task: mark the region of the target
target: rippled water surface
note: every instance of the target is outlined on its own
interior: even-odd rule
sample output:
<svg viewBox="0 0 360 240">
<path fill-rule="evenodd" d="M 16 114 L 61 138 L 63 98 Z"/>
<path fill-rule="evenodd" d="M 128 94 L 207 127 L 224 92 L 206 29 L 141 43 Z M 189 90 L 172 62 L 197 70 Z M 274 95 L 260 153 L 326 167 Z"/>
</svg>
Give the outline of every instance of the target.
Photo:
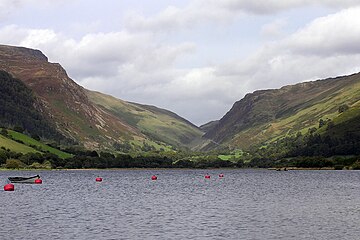
<svg viewBox="0 0 360 240">
<path fill-rule="evenodd" d="M 42 177 L 43 185 L 15 184 L 15 192 L 0 191 L 0 239 L 160 239 L 344 239 L 360 239 L 360 171 L 294 171 L 280 172 L 265 170 L 89 170 L 85 171 L 49 171 L 39 172 Z M 8 176 L 33 176 L 38 172 L 29 172 L 1 171 L 0 177 L 4 186 Z M 102 176 L 103 182 L 99 183 L 95 182 L 96 176 Z M 151 181 L 152 174 L 157 174 L 159 180 Z M 211 174 L 211 179 L 203 178 L 206 173 Z M 222 180 L 218 176 L 221 171 L 225 176 Z"/>
</svg>

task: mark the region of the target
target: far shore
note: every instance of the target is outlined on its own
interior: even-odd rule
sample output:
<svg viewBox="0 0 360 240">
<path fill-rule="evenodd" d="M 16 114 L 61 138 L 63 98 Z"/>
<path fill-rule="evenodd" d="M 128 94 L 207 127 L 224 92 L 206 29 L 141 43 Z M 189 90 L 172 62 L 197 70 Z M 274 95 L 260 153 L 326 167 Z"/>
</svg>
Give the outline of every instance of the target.
<svg viewBox="0 0 360 240">
<path fill-rule="evenodd" d="M 150 170 L 158 171 L 167 170 L 220 170 L 244 170 L 248 169 L 255 170 L 265 170 L 282 171 L 311 170 L 334 170 L 336 169 L 331 167 L 315 168 L 310 168 L 290 167 L 274 167 L 270 168 L 95 168 L 73 169 L 69 169 L 65 168 L 61 169 L 29 169 L 25 168 L 15 169 L 0 168 L 0 171 L 29 171 L 33 172 L 40 171 L 93 171 L 95 170 L 100 171 L 104 170 L 105 171 L 122 171 L 135 170 L 133 171 Z M 354 170 L 352 169 L 340 169 L 343 170 L 347 170 L 345 171 Z M 339 171 L 341 170 L 337 170 L 335 171 Z"/>
<path fill-rule="evenodd" d="M 294 167 L 281 167 L 277 168 L 273 167 L 275 168 L 266 168 L 269 170 L 283 171 L 298 170 L 335 170 L 335 168 L 331 167 L 314 168 L 310 168 Z M 343 170 L 350 170 L 348 169 L 340 169 Z"/>
</svg>

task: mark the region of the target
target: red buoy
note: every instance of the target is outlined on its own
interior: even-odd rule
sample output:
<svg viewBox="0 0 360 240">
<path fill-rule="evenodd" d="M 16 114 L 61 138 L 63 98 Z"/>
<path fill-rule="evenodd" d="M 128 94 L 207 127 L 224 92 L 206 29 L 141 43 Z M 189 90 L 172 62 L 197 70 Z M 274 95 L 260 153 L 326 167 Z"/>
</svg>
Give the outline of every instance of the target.
<svg viewBox="0 0 360 240">
<path fill-rule="evenodd" d="M 155 175 L 154 174 L 151 178 L 151 180 L 157 180 L 157 176 Z"/>
<path fill-rule="evenodd" d="M 4 187 L 4 191 L 14 191 L 14 185 L 10 183 L 8 185 L 7 183 Z"/>
<path fill-rule="evenodd" d="M 210 179 L 210 175 L 205 175 L 205 179 Z"/>
<path fill-rule="evenodd" d="M 42 184 L 42 180 L 40 179 L 35 179 L 34 183 L 37 184 Z"/>
<path fill-rule="evenodd" d="M 96 180 L 96 182 L 102 182 L 102 178 L 101 177 L 97 177 Z"/>
<path fill-rule="evenodd" d="M 223 178 L 224 176 L 224 174 L 219 174 L 219 178 Z"/>
</svg>

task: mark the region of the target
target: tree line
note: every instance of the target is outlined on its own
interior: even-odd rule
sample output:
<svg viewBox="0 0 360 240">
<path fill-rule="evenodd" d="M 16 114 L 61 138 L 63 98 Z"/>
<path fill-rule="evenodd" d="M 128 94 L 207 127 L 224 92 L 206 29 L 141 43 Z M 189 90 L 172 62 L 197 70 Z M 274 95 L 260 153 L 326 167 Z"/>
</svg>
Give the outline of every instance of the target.
<svg viewBox="0 0 360 240">
<path fill-rule="evenodd" d="M 24 154 L 11 151 L 2 147 L 0 150 L 0 166 L 7 168 L 41 168 L 64 169 L 75 169 L 98 168 L 102 169 L 109 168 L 209 168 L 232 167 L 241 167 L 244 165 L 222 160 L 214 156 L 203 156 L 193 161 L 189 156 L 182 159 L 173 154 L 154 154 L 150 153 L 141 155 L 133 156 L 129 154 L 115 154 L 107 152 L 101 152 L 85 150 L 71 150 L 67 152 L 74 154 L 74 157 L 65 159 L 61 159 L 56 155 L 49 153 L 42 154 L 40 153 L 30 153 Z"/>
</svg>

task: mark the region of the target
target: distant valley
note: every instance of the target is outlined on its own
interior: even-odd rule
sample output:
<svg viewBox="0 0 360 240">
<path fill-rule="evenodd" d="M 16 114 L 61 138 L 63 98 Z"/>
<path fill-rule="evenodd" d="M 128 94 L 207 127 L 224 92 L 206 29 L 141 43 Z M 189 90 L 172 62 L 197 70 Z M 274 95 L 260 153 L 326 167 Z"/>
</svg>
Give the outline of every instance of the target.
<svg viewBox="0 0 360 240">
<path fill-rule="evenodd" d="M 170 111 L 153 106 L 125 101 L 102 93 L 88 90 L 78 85 L 70 78 L 60 64 L 48 62 L 47 57 L 41 51 L 26 48 L 0 45 L 0 127 L 4 133 L 0 140 L 4 149 L 13 146 L 21 152 L 47 152 L 38 148 L 29 149 L 30 145 L 18 146 L 25 137 L 20 137 L 20 142 L 9 135 L 6 129 L 18 130 L 48 145 L 70 150 L 71 154 L 57 152 L 59 157 L 79 154 L 74 147 L 90 152 L 84 153 L 87 157 L 98 156 L 96 152 L 126 153 L 135 155 L 152 152 L 159 155 L 169 167 L 168 157 L 174 158 L 173 164 L 180 166 L 194 166 L 194 162 L 204 161 L 196 166 L 263 166 L 302 165 L 303 158 L 319 156 L 328 158 L 335 156 L 353 156 L 360 155 L 360 81 L 360 74 L 300 83 L 283 87 L 279 89 L 260 90 L 250 93 L 235 103 L 228 113 L 219 120 L 213 121 L 198 127 L 187 120 Z M 357 164 L 356 158 L 347 163 L 331 160 L 325 164 L 344 166 Z M 37 143 L 42 149 L 46 149 L 41 143 Z M 115 159 L 116 155 L 109 155 L 110 159 Z M 223 165 L 222 160 L 228 163 Z"/>
</svg>

